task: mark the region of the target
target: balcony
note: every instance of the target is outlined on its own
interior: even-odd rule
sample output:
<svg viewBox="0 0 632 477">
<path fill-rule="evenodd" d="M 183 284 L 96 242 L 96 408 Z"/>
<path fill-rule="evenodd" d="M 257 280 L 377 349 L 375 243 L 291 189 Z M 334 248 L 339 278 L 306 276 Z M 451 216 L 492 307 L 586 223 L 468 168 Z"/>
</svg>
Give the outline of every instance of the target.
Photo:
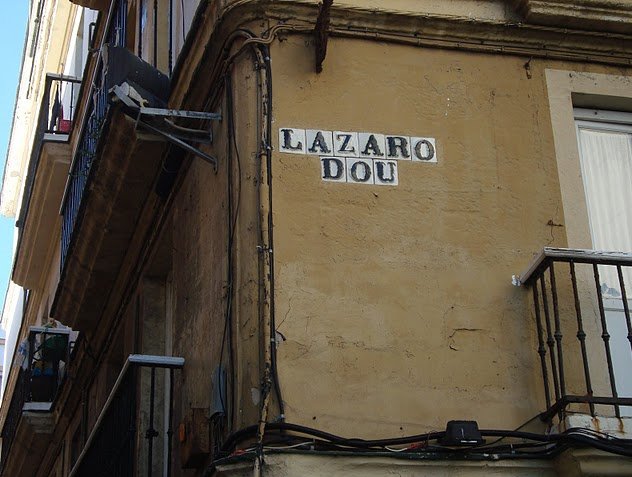
<svg viewBox="0 0 632 477">
<path fill-rule="evenodd" d="M 70 161 L 70 151 L 69 138 L 74 126 L 77 101 L 80 89 L 80 80 L 48 73 L 46 77 L 37 121 L 26 180 L 24 198 L 17 222 L 19 230 L 18 246 L 13 278 L 15 282 L 28 288 L 35 288 L 40 281 L 50 244 L 51 239 L 59 228 L 59 203 L 61 199 Z"/>
<path fill-rule="evenodd" d="M 43 450 L 48 440 L 48 436 L 52 431 L 54 423 L 52 412 L 57 395 L 66 377 L 66 370 L 72 358 L 77 333 L 69 329 L 37 327 L 30 327 L 28 337 L 20 347 L 19 353 L 23 360 L 18 372 L 18 376 L 2 431 L 2 451 L 0 459 L 0 470 L 5 476 L 11 473 L 4 470 L 14 441 L 20 442 L 21 446 L 29 449 L 28 455 L 39 455 L 37 449 Z"/>
<path fill-rule="evenodd" d="M 546 408 L 542 415 L 543 420 L 549 421 L 557 415 L 561 421 L 573 413 L 587 414 L 593 417 L 632 417 L 632 327 L 628 295 L 632 282 L 632 254 L 566 249 L 546 248 L 517 282 L 530 288 L 533 298 L 533 314 L 536 326 L 537 342 Z"/>
<path fill-rule="evenodd" d="M 117 476 L 146 475 L 171 475 L 171 466 L 173 423 L 173 394 L 174 370 L 184 367 L 184 358 L 146 355 L 130 355 L 127 360 L 81 452 L 70 473 L 70 477 L 90 476 L 99 475 Z"/>
<path fill-rule="evenodd" d="M 112 1 L 94 37 L 98 39 L 94 55 L 86 69 L 85 87 L 79 101 L 79 113 L 70 170 L 61 202 L 61 241 L 60 247 L 61 277 L 51 309 L 51 316 L 63 316 L 66 324 L 76 329 L 91 329 L 103 311 L 107 298 L 122 270 L 133 262 L 125 258 L 132 248 L 131 241 L 138 232 L 140 217 L 148 201 L 152 199 L 152 186 L 162 167 L 162 160 L 166 145 L 152 136 L 136 134 L 137 122 L 127 116 L 121 106 L 112 101 L 113 87 L 124 85 L 141 96 L 140 102 L 150 107 L 165 107 L 169 91 L 169 79 L 136 56 L 126 48 L 128 40 L 127 21 L 129 6 L 127 0 Z"/>
<path fill-rule="evenodd" d="M 102 50 L 97 58 L 90 90 L 87 96 L 88 101 L 82 124 L 77 147 L 73 159 L 70 172 L 70 176 L 62 204 L 62 214 L 63 218 L 62 235 L 61 263 L 63 268 L 83 195 L 99 145 L 103 131 L 108 110 L 108 90 L 107 65 L 104 65 Z M 121 0 L 114 3 L 105 38 L 106 44 L 112 47 L 124 47 L 126 33 L 127 11 L 127 0 Z"/>
</svg>

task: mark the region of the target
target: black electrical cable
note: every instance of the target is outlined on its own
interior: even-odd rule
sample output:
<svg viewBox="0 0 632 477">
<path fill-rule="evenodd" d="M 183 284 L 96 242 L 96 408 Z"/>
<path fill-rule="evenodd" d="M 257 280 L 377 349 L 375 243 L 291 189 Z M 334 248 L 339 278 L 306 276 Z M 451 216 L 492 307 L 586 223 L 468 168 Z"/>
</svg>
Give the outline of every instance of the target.
<svg viewBox="0 0 632 477">
<path fill-rule="evenodd" d="M 588 435 L 588 436 L 606 440 L 609 441 L 614 441 L 619 443 L 628 444 L 632 444 L 632 439 L 622 438 L 618 437 L 599 431 L 593 429 L 581 428 L 574 427 L 566 430 L 566 433 L 579 433 Z"/>
<path fill-rule="evenodd" d="M 444 431 L 428 433 L 424 434 L 400 438 L 385 439 L 377 440 L 367 440 L 355 438 L 345 438 L 319 430 L 296 424 L 278 422 L 276 423 L 269 423 L 266 427 L 267 431 L 278 430 L 295 432 L 323 439 L 332 442 L 347 446 L 366 448 L 378 446 L 390 446 L 410 444 L 426 441 L 439 439 L 445 435 Z M 231 451 L 237 443 L 255 436 L 258 428 L 257 424 L 242 429 L 230 435 L 222 446 L 222 450 L 227 451 Z"/>
<path fill-rule="evenodd" d="M 227 298 L 224 327 L 220 352 L 219 365 L 222 366 L 226 340 L 229 339 L 229 346 L 231 373 L 234 366 L 234 350 L 232 344 L 232 304 L 233 274 L 232 270 L 234 237 L 240 202 L 241 186 L 237 197 L 237 204 L 234 211 L 232 204 L 233 193 L 232 186 L 232 170 L 231 159 L 234 151 L 237 163 L 238 173 L 241 178 L 241 165 L 237 145 L 234 118 L 234 101 L 229 69 L 241 52 L 241 50 L 222 66 L 219 74 L 224 77 L 227 102 L 228 130 L 227 152 L 228 160 L 228 191 L 229 225 L 228 249 Z M 268 246 L 270 250 L 270 329 L 272 342 L 265 344 L 271 347 L 271 374 L 273 386 L 278 399 L 281 418 L 284 414 L 284 406 L 279 383 L 276 361 L 275 331 L 274 284 L 273 235 L 271 171 L 272 159 L 272 78 L 268 48 L 256 42 L 252 44 L 253 50 L 263 57 L 263 61 L 259 62 L 265 72 L 266 84 L 266 93 L 265 102 L 262 106 L 266 112 L 265 139 L 262 144 L 264 151 L 268 174 L 267 178 L 269 207 L 268 220 Z M 233 42 L 239 38 L 250 40 L 256 38 L 252 32 L 245 29 L 238 29 L 227 38 L 222 46 L 224 60 L 228 59 Z M 207 101 L 206 108 L 215 103 L 217 96 L 213 95 Z M 231 406 L 230 422 L 234 422 L 234 406 Z M 234 379 L 231 379 L 231 395 L 234 395 Z"/>
<path fill-rule="evenodd" d="M 579 432 L 571 432 L 559 434 L 561 440 L 580 444 L 596 448 L 608 452 L 623 456 L 632 458 L 632 446 L 623 447 L 609 442 L 604 442 L 604 439 L 599 439 L 578 433 Z"/>
<path fill-rule="evenodd" d="M 232 222 L 230 225 L 231 231 L 230 241 L 233 242 L 236 230 L 237 221 L 241 203 L 241 161 L 236 136 L 236 131 L 234 119 L 235 113 L 234 98 L 232 86 L 232 78 L 230 72 L 228 72 L 226 78 L 226 87 L 228 119 L 229 141 L 232 142 L 231 148 L 234 153 L 237 169 L 238 182 L 237 180 L 238 190 L 236 194 L 236 202 L 233 213 Z M 232 178 L 232 171 L 231 173 L 231 180 Z"/>
<path fill-rule="evenodd" d="M 280 416 L 283 421 L 286 414 L 278 375 L 277 358 L 275 292 L 275 283 L 274 236 L 273 232 L 274 226 L 273 220 L 272 163 L 272 117 L 273 99 L 272 76 L 270 60 L 270 52 L 267 45 L 257 45 L 263 56 L 266 79 L 267 99 L 266 132 L 265 155 L 266 153 L 266 168 L 268 176 L 268 198 L 269 202 L 268 219 L 268 246 L 271 251 L 269 258 L 270 278 L 270 335 L 272 342 L 269 344 L 271 348 L 271 370 L 274 389 L 277 396 Z"/>
<path fill-rule="evenodd" d="M 536 415 L 530 418 L 515 428 L 514 428 L 512 432 L 517 432 L 519 431 L 534 421 L 540 419 L 540 414 L 536 414 Z M 507 438 L 502 436 L 491 442 L 480 444 L 473 447 L 478 448 L 485 448 L 493 446 Z"/>
<path fill-rule="evenodd" d="M 228 200 L 229 204 L 233 204 L 233 194 L 235 197 L 235 202 L 234 206 L 229 207 L 229 236 L 230 256 L 232 262 L 233 254 L 234 241 L 241 202 L 241 161 L 236 138 L 236 131 L 234 118 L 235 114 L 234 96 L 232 86 L 232 78 L 229 70 L 226 77 L 227 115 L 228 122 L 227 126 L 229 133 L 228 143 L 231 143 L 229 148 L 231 152 L 228 167 L 229 196 Z M 235 359 L 234 348 L 232 345 L 233 328 L 232 319 L 232 309 L 230 312 L 229 327 L 230 357 L 232 367 L 235 367 Z M 232 186 L 232 171 L 233 167 L 232 162 L 233 152 L 234 156 L 238 179 L 237 184 L 238 189 L 235 195 Z M 235 396 L 235 380 L 231 378 L 231 395 Z M 231 293 L 233 286 L 232 281 L 234 277 L 231 271 Z M 234 417 L 234 412 L 231 412 L 231 423 Z"/>
<path fill-rule="evenodd" d="M 266 103 L 262 106 L 266 109 L 265 140 L 263 146 L 266 161 L 269 209 L 268 218 L 268 247 L 271 252 L 269 257 L 270 267 L 270 334 L 272 342 L 265 344 L 271 347 L 271 371 L 273 387 L 278 401 L 280 417 L 284 418 L 285 410 L 278 375 L 276 345 L 275 299 L 274 264 L 274 245 L 272 205 L 272 131 L 272 114 L 273 100 L 272 77 L 269 48 L 265 45 L 253 43 L 253 47 L 262 57 L 261 65 L 265 72 L 266 84 Z M 253 32 L 243 28 L 235 31 L 225 42 L 223 46 L 225 57 L 229 54 L 232 43 L 239 37 L 250 39 L 256 38 Z M 235 138 L 233 121 L 233 133 L 231 137 Z"/>
<path fill-rule="evenodd" d="M 233 189 L 232 168 L 233 149 L 234 147 L 239 176 L 241 176 L 241 168 L 239 156 L 236 146 L 234 119 L 234 113 L 232 81 L 229 73 L 225 77 L 226 109 L 228 134 L 227 149 L 227 219 L 228 225 L 227 248 L 227 267 L 225 319 L 221 343 L 219 364 L 221 370 L 226 342 L 228 340 L 230 375 L 231 397 L 235 396 L 234 362 L 235 364 L 234 349 L 232 344 L 233 328 L 232 320 L 233 274 L 233 257 L 234 237 L 240 202 L 241 186 L 237 195 L 237 203 L 233 211 Z M 224 400 L 224 395 L 220 392 L 223 408 L 228 413 L 229 429 L 234 424 L 234 404 L 228 407 Z"/>
<path fill-rule="evenodd" d="M 482 436 L 497 437 L 510 437 L 523 439 L 532 440 L 543 442 L 550 442 L 552 437 L 548 435 L 526 432 L 522 431 L 502 430 L 481 430 L 480 432 Z"/>
<path fill-rule="evenodd" d="M 360 456 L 364 457 L 375 456 L 409 460 L 423 460 L 446 461 L 450 460 L 471 461 L 496 461 L 504 459 L 515 460 L 538 460 L 554 458 L 570 447 L 564 444 L 558 444 L 536 451 L 521 452 L 515 450 L 508 452 L 480 452 L 468 454 L 456 454 L 447 450 L 425 450 L 413 452 L 398 452 L 376 449 L 358 449 L 342 448 L 315 440 L 303 442 L 306 449 L 296 445 L 289 447 L 276 448 L 264 445 L 264 451 L 270 453 L 337 456 Z M 253 448 L 241 452 L 234 456 L 227 456 L 216 459 L 207 470 L 207 474 L 223 462 L 228 463 L 233 458 L 241 459 L 249 455 L 254 457 L 260 450 Z"/>
<path fill-rule="evenodd" d="M 425 452 L 429 450 L 439 454 L 444 453 L 456 459 L 459 455 L 466 456 L 492 454 L 506 456 L 536 457 L 540 458 L 544 455 L 555 454 L 573 445 L 587 446 L 626 457 L 632 457 L 632 447 L 626 442 L 615 444 L 611 441 L 617 442 L 617 438 L 595 437 L 582 430 L 572 430 L 559 434 L 545 435 L 533 433 L 501 430 L 480 430 L 482 436 L 489 436 L 520 439 L 533 442 L 528 443 L 504 444 L 500 446 L 481 448 L 476 447 L 458 448 L 437 445 L 420 447 L 416 449 L 398 451 L 404 453 Z M 300 425 L 287 423 L 269 423 L 266 428 L 267 432 L 274 431 L 283 431 L 301 434 L 325 441 L 329 444 L 337 447 L 359 449 L 369 452 L 390 446 L 402 445 L 436 441 L 445 436 L 445 432 L 434 432 L 398 438 L 372 440 L 343 438 L 326 432 Z M 257 426 L 249 426 L 229 436 L 221 450 L 225 453 L 230 453 L 238 443 L 254 437 L 257 431 Z M 284 435 L 285 443 L 290 436 Z M 294 436 L 298 441 L 301 436 Z M 503 453 L 507 448 L 510 453 Z M 522 448 L 532 450 L 526 451 Z M 538 451 L 539 446 L 542 450 Z"/>
</svg>

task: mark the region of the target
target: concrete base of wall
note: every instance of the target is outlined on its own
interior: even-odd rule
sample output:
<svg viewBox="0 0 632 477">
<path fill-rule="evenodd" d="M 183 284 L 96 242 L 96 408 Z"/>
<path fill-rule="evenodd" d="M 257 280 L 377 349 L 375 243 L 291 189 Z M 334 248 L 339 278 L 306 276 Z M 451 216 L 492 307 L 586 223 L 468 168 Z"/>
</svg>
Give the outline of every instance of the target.
<svg viewBox="0 0 632 477">
<path fill-rule="evenodd" d="M 414 476 L 434 477 L 489 476 L 497 475 L 522 477 L 531 476 L 547 477 L 559 475 L 555 468 L 555 462 L 548 460 L 505 460 L 493 462 L 446 461 L 412 460 L 384 457 L 288 454 L 265 455 L 265 475 L 282 477 L 297 476 L 331 477 L 329 476 L 364 477 L 394 475 L 403 477 Z M 219 476 L 243 477 L 253 475 L 254 455 L 252 459 L 242 459 L 241 461 L 218 466 L 214 475 Z"/>
</svg>

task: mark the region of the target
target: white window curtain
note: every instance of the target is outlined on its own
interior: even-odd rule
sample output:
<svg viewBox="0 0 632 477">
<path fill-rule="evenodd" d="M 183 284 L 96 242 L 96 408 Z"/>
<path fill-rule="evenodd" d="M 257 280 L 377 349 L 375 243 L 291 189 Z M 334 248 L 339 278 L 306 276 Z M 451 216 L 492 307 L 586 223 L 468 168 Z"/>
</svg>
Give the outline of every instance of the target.
<svg viewBox="0 0 632 477">
<path fill-rule="evenodd" d="M 583 182 L 585 191 L 592 239 L 594 249 L 607 251 L 632 252 L 632 126 L 614 122 L 577 120 L 577 129 Z M 620 289 L 617 273 L 613 267 L 600 267 L 603 294 L 617 296 Z M 632 274 L 626 270 L 625 277 L 626 290 L 631 294 Z M 619 114 L 618 119 L 628 116 Z M 629 118 L 632 125 L 632 114 Z"/>
<path fill-rule="evenodd" d="M 590 224 L 593 248 L 600 250 L 623 252 L 632 252 L 632 126 L 632 115 L 594 111 L 588 113 L 584 112 L 583 117 L 595 117 L 601 121 L 587 120 L 576 120 L 577 132 L 583 181 Z M 632 396 L 632 380 L 629 373 L 632 368 L 632 357 L 630 353 L 630 345 L 627 339 L 627 327 L 619 278 L 616 268 L 611 266 L 599 266 L 600 283 L 607 327 L 611 337 L 610 342 L 614 374 L 620 396 Z M 632 305 L 632 273 L 628 267 L 622 267 L 623 277 L 629 305 Z M 632 407 L 622 407 L 621 416 L 632 417 Z"/>
</svg>

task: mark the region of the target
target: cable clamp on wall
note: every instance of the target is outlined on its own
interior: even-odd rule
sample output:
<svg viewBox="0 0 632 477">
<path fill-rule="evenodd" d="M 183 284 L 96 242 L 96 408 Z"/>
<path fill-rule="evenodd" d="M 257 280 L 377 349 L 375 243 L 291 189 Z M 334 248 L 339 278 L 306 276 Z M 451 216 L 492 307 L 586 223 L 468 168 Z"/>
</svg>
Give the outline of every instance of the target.
<svg viewBox="0 0 632 477">
<path fill-rule="evenodd" d="M 267 246 L 257 245 L 257 249 L 259 253 L 267 253 L 272 254 L 273 252 L 273 250 Z"/>
</svg>

